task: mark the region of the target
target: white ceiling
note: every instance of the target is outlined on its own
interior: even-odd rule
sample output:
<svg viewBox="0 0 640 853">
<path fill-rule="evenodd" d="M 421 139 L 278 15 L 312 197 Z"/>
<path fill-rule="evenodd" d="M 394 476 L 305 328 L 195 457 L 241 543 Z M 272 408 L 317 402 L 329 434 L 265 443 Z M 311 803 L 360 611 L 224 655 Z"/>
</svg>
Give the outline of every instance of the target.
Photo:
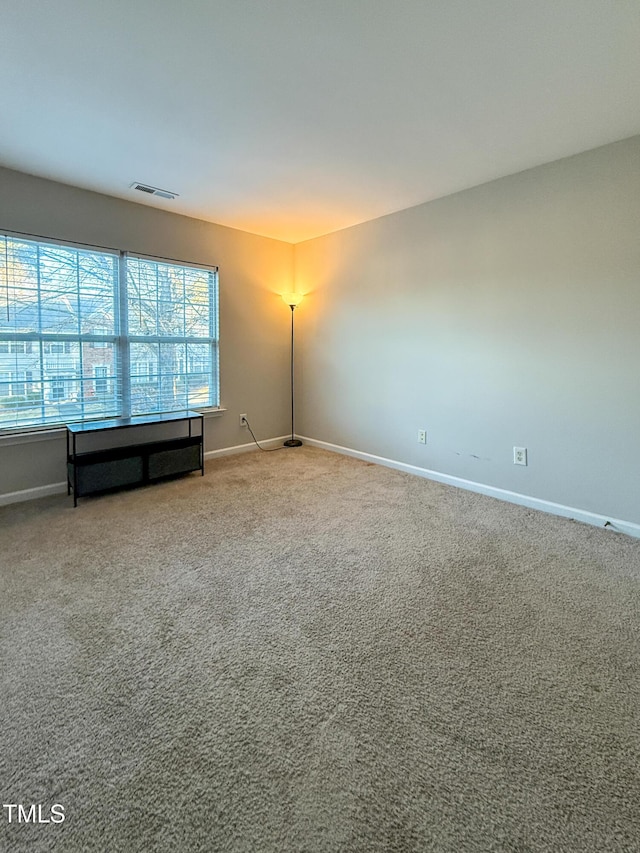
<svg viewBox="0 0 640 853">
<path fill-rule="evenodd" d="M 3 0 L 0 19 L 0 165 L 295 243 L 546 162 L 640 133 L 640 1 L 634 0 L 102 0 Z M 174 202 L 147 198 L 128 188 L 136 180 L 181 194 Z"/>
</svg>

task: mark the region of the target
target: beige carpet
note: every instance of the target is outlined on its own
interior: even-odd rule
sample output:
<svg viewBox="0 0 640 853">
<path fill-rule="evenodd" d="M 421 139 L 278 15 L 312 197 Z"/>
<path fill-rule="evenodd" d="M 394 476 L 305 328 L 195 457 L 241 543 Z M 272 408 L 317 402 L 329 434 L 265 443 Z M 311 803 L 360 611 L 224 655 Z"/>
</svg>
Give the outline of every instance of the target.
<svg viewBox="0 0 640 853">
<path fill-rule="evenodd" d="M 514 506 L 337 455 L 306 447 L 275 453 L 254 453 L 207 463 L 207 475 L 82 501 L 75 511 L 65 496 L 0 509 L 0 802 L 65 808 L 64 824 L 20 824 L 0 816 L 1 851 L 250 851 L 269 853 L 412 851 L 640 851 L 640 541 Z"/>
</svg>

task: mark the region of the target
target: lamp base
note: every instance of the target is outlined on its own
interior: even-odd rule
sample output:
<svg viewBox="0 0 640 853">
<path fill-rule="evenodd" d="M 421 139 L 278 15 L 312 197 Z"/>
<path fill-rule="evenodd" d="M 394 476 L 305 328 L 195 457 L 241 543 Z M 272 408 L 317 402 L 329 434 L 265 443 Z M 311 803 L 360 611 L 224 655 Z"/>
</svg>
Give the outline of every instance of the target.
<svg viewBox="0 0 640 853">
<path fill-rule="evenodd" d="M 283 444 L 284 447 L 297 447 L 302 446 L 302 442 L 300 440 L 296 439 L 288 439 L 290 440 L 286 440 Z"/>
</svg>

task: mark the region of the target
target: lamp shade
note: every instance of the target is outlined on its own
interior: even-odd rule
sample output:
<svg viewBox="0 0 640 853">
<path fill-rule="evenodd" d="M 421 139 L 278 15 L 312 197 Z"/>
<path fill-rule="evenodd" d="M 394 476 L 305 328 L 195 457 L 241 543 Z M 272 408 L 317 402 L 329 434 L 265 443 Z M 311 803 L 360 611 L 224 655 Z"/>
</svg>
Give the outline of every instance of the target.
<svg viewBox="0 0 640 853">
<path fill-rule="evenodd" d="M 303 298 L 303 294 L 290 292 L 292 293 L 283 293 L 282 296 L 283 301 L 288 305 L 292 307 L 296 306 L 301 302 Z"/>
</svg>

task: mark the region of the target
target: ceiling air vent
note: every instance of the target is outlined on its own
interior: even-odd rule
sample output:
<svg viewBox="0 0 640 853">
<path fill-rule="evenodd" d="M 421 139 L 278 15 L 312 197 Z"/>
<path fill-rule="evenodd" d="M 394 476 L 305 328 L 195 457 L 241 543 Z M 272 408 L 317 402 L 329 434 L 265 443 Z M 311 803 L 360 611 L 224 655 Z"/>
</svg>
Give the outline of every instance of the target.
<svg viewBox="0 0 640 853">
<path fill-rule="evenodd" d="M 178 194 L 137 182 L 133 182 L 129 187 L 144 193 L 167 199 L 172 199 L 177 198 Z"/>
</svg>

